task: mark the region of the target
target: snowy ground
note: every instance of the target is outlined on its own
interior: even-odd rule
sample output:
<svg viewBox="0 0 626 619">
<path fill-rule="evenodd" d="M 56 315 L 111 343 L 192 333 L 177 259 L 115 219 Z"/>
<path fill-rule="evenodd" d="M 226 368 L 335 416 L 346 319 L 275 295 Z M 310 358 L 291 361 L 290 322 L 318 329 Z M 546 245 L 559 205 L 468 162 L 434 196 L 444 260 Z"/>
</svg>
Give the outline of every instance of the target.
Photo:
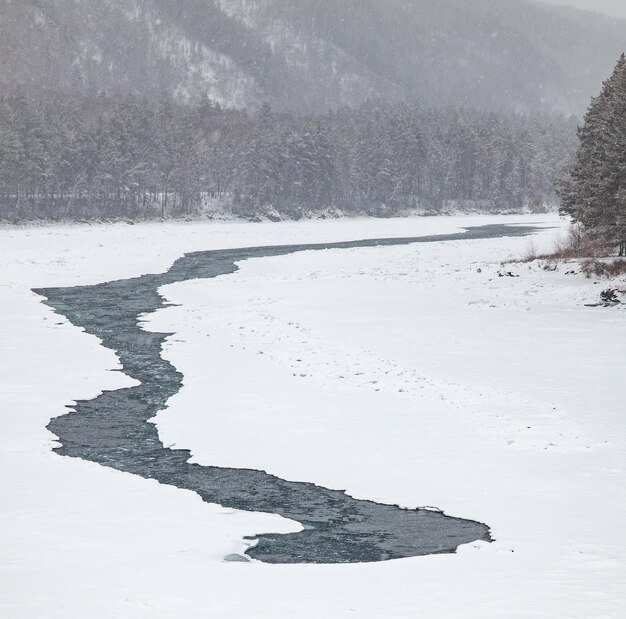
<svg viewBox="0 0 626 619">
<path fill-rule="evenodd" d="M 291 566 L 223 562 L 224 556 L 244 550 L 243 537 L 254 533 L 293 530 L 298 526 L 273 515 L 243 513 L 204 504 L 196 495 L 50 452 L 55 439 L 44 427 L 72 401 L 130 384 L 117 368 L 115 355 L 40 304 L 31 287 L 86 284 L 164 270 L 182 252 L 216 248 L 455 232 L 462 226 L 506 221 L 561 226 L 553 217 L 395 219 L 267 224 L 157 224 L 0 229 L 0 425 L 4 447 L 0 454 L 0 615 L 12 618 L 305 618 L 626 617 L 626 514 L 625 481 L 626 315 L 622 309 L 586 308 L 583 303 L 596 301 L 603 286 L 564 271 L 546 272 L 536 265 L 500 265 L 500 261 L 526 252 L 528 238 L 315 252 L 247 261 L 235 275 L 170 285 L 161 292 L 178 305 L 144 318 L 146 329 L 174 331 L 164 354 L 185 374 L 185 386 L 156 420 L 164 444 L 190 449 L 199 463 L 262 469 L 285 478 L 345 489 L 353 496 L 412 507 L 429 505 L 490 524 L 496 543 L 465 546 L 456 554 L 365 565 Z M 555 230 L 548 229 L 533 240 L 539 249 L 549 245 Z M 498 271 L 512 271 L 519 278 L 498 277 Z"/>
</svg>

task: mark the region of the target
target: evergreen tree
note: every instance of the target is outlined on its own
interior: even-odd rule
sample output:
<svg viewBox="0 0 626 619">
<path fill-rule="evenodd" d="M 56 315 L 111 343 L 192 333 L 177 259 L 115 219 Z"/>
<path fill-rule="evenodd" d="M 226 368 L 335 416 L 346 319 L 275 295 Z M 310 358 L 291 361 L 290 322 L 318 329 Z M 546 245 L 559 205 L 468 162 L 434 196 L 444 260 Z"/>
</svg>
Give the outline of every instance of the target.
<svg viewBox="0 0 626 619">
<path fill-rule="evenodd" d="M 626 254 L 626 202 L 624 198 L 626 187 L 626 56 L 622 54 L 610 78 L 604 82 L 600 95 L 593 99 L 578 133 L 580 142 L 573 166 L 558 185 L 558 194 L 561 200 L 561 211 L 571 216 L 574 222 L 582 224 L 587 233 L 596 238 L 620 244 L 620 255 Z"/>
</svg>

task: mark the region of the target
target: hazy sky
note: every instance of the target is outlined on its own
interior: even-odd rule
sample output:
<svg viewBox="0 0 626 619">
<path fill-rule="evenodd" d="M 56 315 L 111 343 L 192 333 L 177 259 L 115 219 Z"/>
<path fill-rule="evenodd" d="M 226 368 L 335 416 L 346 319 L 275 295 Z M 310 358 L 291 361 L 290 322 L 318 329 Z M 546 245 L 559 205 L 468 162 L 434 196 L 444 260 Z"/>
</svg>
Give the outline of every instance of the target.
<svg viewBox="0 0 626 619">
<path fill-rule="evenodd" d="M 542 0 L 542 1 L 553 4 L 568 5 L 579 8 L 601 12 L 626 19 L 626 0 Z"/>
</svg>

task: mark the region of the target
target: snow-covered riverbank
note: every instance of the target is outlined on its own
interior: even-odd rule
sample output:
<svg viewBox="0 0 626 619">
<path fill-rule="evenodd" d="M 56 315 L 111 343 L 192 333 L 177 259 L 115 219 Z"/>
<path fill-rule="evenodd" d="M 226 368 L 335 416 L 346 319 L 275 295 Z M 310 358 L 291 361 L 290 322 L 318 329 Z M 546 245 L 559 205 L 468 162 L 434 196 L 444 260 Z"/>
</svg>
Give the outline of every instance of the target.
<svg viewBox="0 0 626 619">
<path fill-rule="evenodd" d="M 288 479 L 347 489 L 352 496 L 408 506 L 433 505 L 449 513 L 488 522 L 497 541 L 463 548 L 459 554 L 356 566 L 276 566 L 223 563 L 224 555 L 242 550 L 244 536 L 257 531 L 290 531 L 295 525 L 275 516 L 237 512 L 203 504 L 195 495 L 50 453 L 51 437 L 44 426 L 71 401 L 130 383 L 114 369 L 115 356 L 47 310 L 29 290 L 37 286 L 75 285 L 162 271 L 182 252 L 214 248 L 454 232 L 461 226 L 504 222 L 560 224 L 551 217 L 531 217 L 308 222 L 277 224 L 178 224 L 1 230 L 0 332 L 3 344 L 0 419 L 5 447 L 0 455 L 6 500 L 1 511 L 0 607 L 15 617 L 416 617 L 619 617 L 626 611 L 624 475 L 626 436 L 622 413 L 626 384 L 622 359 L 626 348 L 623 310 L 585 308 L 582 302 L 597 299 L 599 287 L 577 275 L 546 272 L 535 266 L 506 266 L 520 278 L 499 277 L 500 261 L 525 252 L 529 239 L 507 239 L 388 248 L 339 250 L 247 261 L 236 275 L 170 285 L 161 292 L 179 305 L 146 317 L 146 329 L 173 331 L 165 354 L 185 376 L 185 387 L 156 419 L 164 444 L 191 449 L 198 463 L 262 469 Z M 536 236 L 536 246 L 549 245 L 553 229 Z"/>
</svg>

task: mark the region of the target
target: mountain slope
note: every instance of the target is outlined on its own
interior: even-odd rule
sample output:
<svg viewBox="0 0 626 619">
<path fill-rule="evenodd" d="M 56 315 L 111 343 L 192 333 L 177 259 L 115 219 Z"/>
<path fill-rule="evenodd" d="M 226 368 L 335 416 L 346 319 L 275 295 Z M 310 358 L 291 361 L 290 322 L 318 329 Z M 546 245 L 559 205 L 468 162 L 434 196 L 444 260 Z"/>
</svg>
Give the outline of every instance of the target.
<svg viewBox="0 0 626 619">
<path fill-rule="evenodd" d="M 0 85 L 10 88 L 127 92 L 153 98 L 169 91 L 181 100 L 193 100 L 205 94 L 225 106 L 256 107 L 266 100 L 276 107 L 309 113 L 374 98 L 420 101 L 426 105 L 464 105 L 511 110 L 555 109 L 568 113 L 580 113 L 626 44 L 626 22 L 522 0 L 277 0 L 0 0 Z"/>
</svg>

